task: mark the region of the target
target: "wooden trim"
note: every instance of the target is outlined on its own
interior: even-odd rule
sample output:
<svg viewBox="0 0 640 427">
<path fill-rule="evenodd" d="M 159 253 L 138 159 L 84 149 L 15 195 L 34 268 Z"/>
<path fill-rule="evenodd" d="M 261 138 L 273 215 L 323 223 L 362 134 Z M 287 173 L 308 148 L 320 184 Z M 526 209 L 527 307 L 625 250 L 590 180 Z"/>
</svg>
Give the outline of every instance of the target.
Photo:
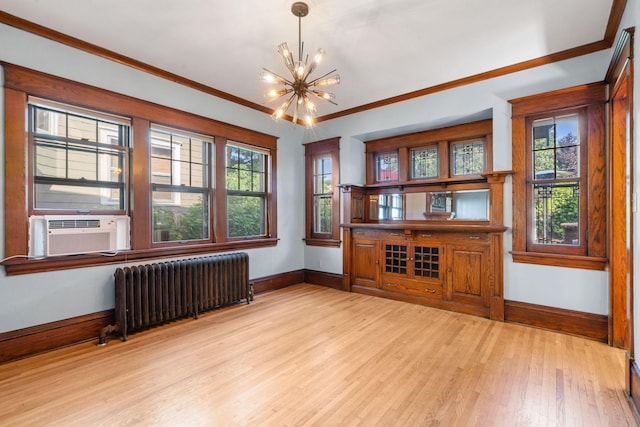
<svg viewBox="0 0 640 427">
<path fill-rule="evenodd" d="M 135 69 L 182 85 L 238 104 L 256 110 L 270 114 L 272 113 L 272 109 L 211 87 L 129 57 L 119 54 L 115 52 L 67 35 L 43 26 L 12 15 L 0 10 L 0 22 L 13 27 L 80 50 L 88 53 Z"/>
<path fill-rule="evenodd" d="M 611 47 L 615 41 L 615 37 L 624 13 L 625 7 L 626 9 L 627 0 L 613 0 L 612 6 L 604 36 L 603 41 L 608 42 Z"/>
<path fill-rule="evenodd" d="M 307 283 L 320 285 L 328 287 L 335 289 L 342 290 L 342 284 L 343 276 L 340 274 L 330 273 L 312 270 L 304 269 L 304 282 Z"/>
<path fill-rule="evenodd" d="M 178 128 L 213 136 L 223 136 L 232 140 L 275 150 L 277 145 L 277 137 L 195 114 L 118 93 L 86 84 L 48 74 L 10 63 L 0 61 L 0 65 L 4 66 L 4 87 L 51 100 L 122 116 L 143 118 L 153 123 L 169 127 Z"/>
<path fill-rule="evenodd" d="M 228 251 L 276 246 L 278 242 L 277 237 L 252 240 L 242 240 L 221 243 L 197 245 L 190 245 L 183 247 L 169 247 L 139 250 L 124 251 L 112 256 L 105 256 L 98 254 L 94 254 L 54 257 L 42 259 L 26 259 L 17 257 L 6 261 L 1 264 L 5 267 L 5 272 L 7 276 L 53 271 L 83 267 L 97 266 L 155 259 L 180 256 L 207 254 Z"/>
<path fill-rule="evenodd" d="M 603 104 L 607 102 L 607 90 L 606 85 L 602 82 L 597 82 L 538 94 L 509 100 L 512 105 L 512 118 L 527 116 L 580 107 L 592 104 L 599 103 Z"/>
<path fill-rule="evenodd" d="M 611 48 L 626 6 L 626 0 L 613 0 L 611 11 L 603 40 L 587 44 L 541 57 L 436 85 L 400 95 L 384 99 L 316 118 L 316 123 L 350 115 L 443 91 L 502 76 L 548 64 L 584 55 Z M 139 61 L 87 42 L 61 33 L 51 29 L 4 12 L 0 10 L 0 22 L 13 27 L 66 45 L 138 70 L 238 104 L 259 111 L 271 114 L 273 109 L 252 102 Z"/>
<path fill-rule="evenodd" d="M 580 336 L 607 343 L 608 339 L 608 316 L 582 312 L 577 311 L 506 300 L 505 303 L 505 322 L 518 323 L 538 327 L 544 329 Z"/>
<path fill-rule="evenodd" d="M 307 245 L 311 246 L 332 247 L 340 247 L 342 242 L 341 240 L 327 239 L 306 238 L 304 239 L 303 239 Z"/>
<path fill-rule="evenodd" d="M 633 36 L 634 36 L 635 28 L 628 28 L 622 32 L 619 39 L 614 48 L 614 50 L 609 67 L 605 76 L 604 81 L 611 85 L 616 86 L 623 72 L 628 60 L 632 59 L 633 53 L 631 49 Z"/>
<path fill-rule="evenodd" d="M 130 221 L 131 231 L 131 248 L 135 250 L 148 249 L 152 247 L 152 226 L 151 222 L 152 202 L 150 159 L 150 124 L 149 120 L 134 117 L 132 123 L 132 130 L 134 143 L 136 147 L 135 154 L 131 160 L 131 170 L 129 175 L 131 178 L 129 185 L 128 193 L 131 197 L 130 212 L 135 212 L 136 221 Z"/>
<path fill-rule="evenodd" d="M 492 134 L 493 128 L 493 119 L 487 119 L 478 121 L 413 133 L 406 134 L 378 139 L 365 141 L 365 149 L 366 153 L 376 153 L 393 152 L 400 147 L 407 147 L 411 148 L 424 146 L 443 141 L 461 141 L 474 138 L 481 137 Z"/>
<path fill-rule="evenodd" d="M 304 270 L 296 270 L 251 280 L 256 294 L 276 290 L 304 282 Z"/>
<path fill-rule="evenodd" d="M 95 339 L 103 327 L 114 323 L 114 310 L 112 309 L 63 320 L 21 329 L 0 334 L 0 363 L 18 359 L 70 345 Z"/>
<path fill-rule="evenodd" d="M 602 40 L 534 59 L 503 67 L 486 72 L 473 75 L 426 88 L 363 105 L 323 116 L 316 119 L 316 123 L 330 120 L 401 102 L 420 97 L 502 76 L 548 64 L 573 58 L 607 49 L 611 47 L 611 43 Z M 614 0 L 615 3 L 620 0 Z"/>
<path fill-rule="evenodd" d="M 562 267 L 576 268 L 592 270 L 605 270 L 608 264 L 608 258 L 604 257 L 597 257 L 573 255 L 565 255 L 542 253 L 518 251 L 514 250 L 510 252 L 514 262 L 530 264 L 555 266 Z"/>
<path fill-rule="evenodd" d="M 4 238 L 5 250 L 5 256 L 10 256 L 28 253 L 28 224 L 26 220 L 28 214 L 27 193 L 26 195 L 28 181 L 27 170 L 27 139 L 25 118 L 26 104 L 26 95 L 22 92 L 6 88 L 4 92 L 5 130 L 4 140 L 5 158 L 5 200 L 4 204 L 5 210 Z M 10 116 L 13 120 L 6 120 Z"/>
</svg>

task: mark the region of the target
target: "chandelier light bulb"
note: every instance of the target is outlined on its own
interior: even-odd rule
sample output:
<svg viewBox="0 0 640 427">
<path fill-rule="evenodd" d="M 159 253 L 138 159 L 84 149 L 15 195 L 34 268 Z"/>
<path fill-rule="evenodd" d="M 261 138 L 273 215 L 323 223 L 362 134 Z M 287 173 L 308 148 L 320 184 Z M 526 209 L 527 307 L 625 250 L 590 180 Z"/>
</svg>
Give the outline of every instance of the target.
<svg viewBox="0 0 640 427">
<path fill-rule="evenodd" d="M 273 112 L 272 116 L 275 120 L 284 117 L 293 103 L 292 120 L 295 124 L 298 121 L 300 107 L 304 110 L 304 116 L 300 119 L 308 126 L 312 126 L 317 112 L 317 106 L 309 99 L 311 95 L 336 105 L 334 95 L 330 93 L 311 89 L 316 86 L 327 86 L 341 83 L 339 75 L 335 74 L 336 70 L 332 71 L 314 79 L 309 77 L 322 61 L 327 52 L 319 47 L 309 63 L 309 54 L 303 59 L 303 43 L 301 39 L 301 18 L 308 14 L 308 6 L 302 2 L 294 2 L 291 7 L 292 14 L 298 17 L 299 28 L 298 53 L 298 61 L 294 60 L 293 54 L 286 42 L 277 45 L 277 51 L 288 71 L 291 77 L 285 78 L 265 68 L 261 76 L 261 81 L 266 84 L 279 86 L 281 87 L 269 88 L 265 93 L 265 97 L 270 101 L 291 94 L 285 103 Z"/>
<path fill-rule="evenodd" d="M 324 79 L 319 80 L 313 83 L 314 86 L 326 86 L 335 85 L 340 83 L 340 76 L 338 75 L 334 75 L 334 76 Z"/>
</svg>

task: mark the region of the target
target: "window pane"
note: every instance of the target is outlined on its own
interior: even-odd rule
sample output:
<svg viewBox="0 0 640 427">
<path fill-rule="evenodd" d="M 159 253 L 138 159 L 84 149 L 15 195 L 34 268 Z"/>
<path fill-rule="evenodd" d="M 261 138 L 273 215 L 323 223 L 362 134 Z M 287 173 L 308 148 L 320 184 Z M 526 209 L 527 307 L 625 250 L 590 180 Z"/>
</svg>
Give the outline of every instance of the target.
<svg viewBox="0 0 640 427">
<path fill-rule="evenodd" d="M 236 169 L 227 169 L 226 189 L 230 190 L 239 190 L 239 171 Z"/>
<path fill-rule="evenodd" d="M 92 142 L 97 142 L 97 121 L 94 119 L 72 115 L 68 115 L 68 138 L 79 140 L 84 140 Z"/>
<path fill-rule="evenodd" d="M 55 136 L 66 137 L 66 114 L 41 108 L 34 108 L 35 114 L 35 132 Z"/>
<path fill-rule="evenodd" d="M 575 146 L 571 147 L 567 147 L 556 149 L 556 160 L 557 178 L 575 178 L 579 177 L 578 158 L 578 147 Z"/>
<path fill-rule="evenodd" d="M 403 219 L 402 196 L 398 194 L 381 194 L 379 197 L 378 215 L 378 219 L 383 220 L 399 220 Z"/>
<path fill-rule="evenodd" d="M 533 132 L 534 150 L 538 150 L 548 148 L 553 148 L 555 145 L 555 128 L 553 124 L 553 119 L 542 119 L 534 122 Z"/>
<path fill-rule="evenodd" d="M 37 143 L 35 147 L 35 175 L 38 176 L 47 177 L 66 178 L 66 166 L 67 160 L 66 158 L 67 152 L 66 148 L 60 146 Z"/>
<path fill-rule="evenodd" d="M 552 150 L 545 149 L 547 150 L 534 151 L 534 161 L 535 179 L 555 179 L 554 152 L 553 148 Z"/>
<path fill-rule="evenodd" d="M 210 142 L 205 135 L 200 139 L 194 136 L 188 136 L 177 133 L 173 133 L 169 130 L 151 130 L 151 156 L 152 182 L 186 187 L 205 188 L 209 186 L 208 163 L 208 153 Z"/>
<path fill-rule="evenodd" d="M 68 178 L 74 179 L 97 180 L 97 152 L 78 149 L 68 149 Z"/>
<path fill-rule="evenodd" d="M 332 201 L 331 196 L 322 195 L 318 196 L 314 196 L 314 233 L 332 233 L 332 220 L 331 216 L 332 212 Z"/>
<path fill-rule="evenodd" d="M 98 122 L 98 142 L 102 144 L 119 145 L 119 125 L 111 123 L 103 122 Z"/>
<path fill-rule="evenodd" d="M 171 162 L 169 159 L 157 158 L 151 158 L 151 164 L 152 172 L 151 181 L 152 183 L 165 184 L 171 184 Z"/>
<path fill-rule="evenodd" d="M 256 196 L 249 196 L 229 195 L 227 201 L 228 238 L 238 237 L 261 236 L 265 234 L 265 201 L 264 197 Z"/>
<path fill-rule="evenodd" d="M 578 182 L 569 182 L 565 183 L 534 184 L 533 189 L 534 220 L 533 241 L 538 244 L 561 245 L 580 245 L 579 236 L 579 200 L 580 190 Z"/>
<path fill-rule="evenodd" d="M 35 207 L 39 209 L 66 210 L 118 210 L 122 209 L 124 205 L 123 194 L 123 187 L 117 189 L 102 187 L 81 186 L 77 185 L 36 183 L 34 186 L 35 190 Z"/>
<path fill-rule="evenodd" d="M 191 166 L 191 186 L 196 187 L 206 187 L 206 182 L 205 171 L 202 164 L 197 163 L 193 163 Z"/>
<path fill-rule="evenodd" d="M 453 144 L 453 175 L 481 174 L 484 170 L 485 161 L 484 150 L 484 145 L 483 141 L 476 141 L 474 142 Z"/>
<path fill-rule="evenodd" d="M 578 121 L 578 114 L 556 117 L 555 122 L 555 127 L 556 145 L 561 147 L 579 144 Z"/>
<path fill-rule="evenodd" d="M 437 147 L 430 147 L 411 151 L 412 178 L 429 178 L 438 177 L 438 158 Z"/>
<path fill-rule="evenodd" d="M 124 162 L 121 153 L 112 153 L 100 152 L 98 155 L 98 167 L 99 171 L 98 180 L 110 182 L 123 182 L 124 178 L 123 173 L 124 168 L 123 167 Z"/>
<path fill-rule="evenodd" d="M 580 148 L 579 150 L 580 140 L 578 129 L 579 123 L 577 114 L 573 114 L 533 121 L 533 146 L 534 180 L 549 179 L 578 178 L 580 174 Z"/>
<path fill-rule="evenodd" d="M 258 192 L 263 192 L 265 187 L 264 182 L 264 173 L 260 172 L 254 172 L 252 175 L 252 180 L 251 185 L 252 183 L 251 191 Z"/>
<path fill-rule="evenodd" d="M 153 201 L 152 225 L 153 229 L 153 242 L 196 240 L 209 239 L 209 209 L 206 195 L 202 193 L 167 191 L 153 191 L 152 197 Z"/>
<path fill-rule="evenodd" d="M 35 209 L 66 210 L 70 211 L 87 210 L 125 210 L 126 164 L 129 126 L 110 121 L 94 118 L 63 111 L 53 111 L 30 103 L 31 133 L 37 133 L 34 146 L 33 200 Z M 69 106 L 69 110 L 73 111 L 74 106 Z"/>
<path fill-rule="evenodd" d="M 385 154 L 376 156 L 376 181 L 397 181 L 399 177 L 398 170 L 398 156 L 396 152 L 391 154 Z"/>
</svg>

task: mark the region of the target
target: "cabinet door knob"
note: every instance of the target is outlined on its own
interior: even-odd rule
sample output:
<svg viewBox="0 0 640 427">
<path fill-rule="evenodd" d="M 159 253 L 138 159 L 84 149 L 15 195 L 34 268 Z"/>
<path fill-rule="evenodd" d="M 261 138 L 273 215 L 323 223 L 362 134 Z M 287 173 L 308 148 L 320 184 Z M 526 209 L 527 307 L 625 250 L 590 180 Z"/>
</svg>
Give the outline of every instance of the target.
<svg viewBox="0 0 640 427">
<path fill-rule="evenodd" d="M 453 270 L 450 268 L 451 267 L 447 268 L 447 272 L 451 272 Z"/>
<path fill-rule="evenodd" d="M 380 261 L 379 260 L 375 260 L 375 264 L 380 264 Z"/>
</svg>

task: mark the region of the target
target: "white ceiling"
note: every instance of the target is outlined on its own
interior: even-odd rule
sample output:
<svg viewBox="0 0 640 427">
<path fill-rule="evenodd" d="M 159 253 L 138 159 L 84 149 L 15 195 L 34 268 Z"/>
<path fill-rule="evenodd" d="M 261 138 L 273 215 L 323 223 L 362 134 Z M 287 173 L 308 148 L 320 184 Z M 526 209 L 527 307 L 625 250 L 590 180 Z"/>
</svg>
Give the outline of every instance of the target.
<svg viewBox="0 0 640 427">
<path fill-rule="evenodd" d="M 333 88 L 338 106 L 319 104 L 319 116 L 334 113 L 584 45 L 603 40 L 614 0 L 307 0 L 310 11 L 302 20 L 302 39 L 305 44 L 305 52 L 312 53 L 321 46 L 328 52 L 325 62 L 313 75 L 319 75 L 337 67 L 343 83 Z M 260 105 L 269 105 L 263 97 L 264 87 L 258 79 L 263 66 L 283 75 L 286 71 L 277 54 L 276 46 L 284 40 L 297 53 L 298 35 L 298 19 L 291 12 L 292 0 L 102 0 L 0 0 L 0 10 Z"/>
</svg>

